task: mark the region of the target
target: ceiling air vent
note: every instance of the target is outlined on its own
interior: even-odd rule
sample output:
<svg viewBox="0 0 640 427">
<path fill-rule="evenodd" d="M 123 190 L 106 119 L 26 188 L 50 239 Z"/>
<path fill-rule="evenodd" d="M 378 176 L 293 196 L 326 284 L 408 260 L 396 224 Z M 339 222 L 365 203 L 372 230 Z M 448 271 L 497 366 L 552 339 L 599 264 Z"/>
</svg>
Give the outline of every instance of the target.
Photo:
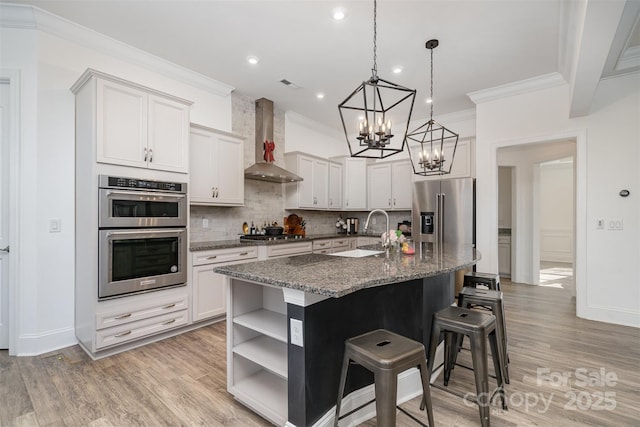
<svg viewBox="0 0 640 427">
<path fill-rule="evenodd" d="M 286 86 L 293 89 L 299 89 L 300 87 L 300 86 L 284 78 L 280 80 L 280 84 L 281 83 Z"/>
</svg>

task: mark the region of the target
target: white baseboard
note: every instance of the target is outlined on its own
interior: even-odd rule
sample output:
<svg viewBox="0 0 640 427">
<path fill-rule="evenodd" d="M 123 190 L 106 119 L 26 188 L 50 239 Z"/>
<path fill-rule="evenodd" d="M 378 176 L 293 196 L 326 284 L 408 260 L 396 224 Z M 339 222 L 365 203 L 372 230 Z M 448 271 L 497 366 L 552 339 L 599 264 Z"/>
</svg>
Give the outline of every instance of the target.
<svg viewBox="0 0 640 427">
<path fill-rule="evenodd" d="M 57 330 L 49 331 L 38 334 L 23 334 L 18 337 L 16 345 L 16 356 L 32 356 L 46 353 L 77 344 L 78 342 L 75 336 L 75 332 L 74 328 L 64 328 Z"/>
</svg>

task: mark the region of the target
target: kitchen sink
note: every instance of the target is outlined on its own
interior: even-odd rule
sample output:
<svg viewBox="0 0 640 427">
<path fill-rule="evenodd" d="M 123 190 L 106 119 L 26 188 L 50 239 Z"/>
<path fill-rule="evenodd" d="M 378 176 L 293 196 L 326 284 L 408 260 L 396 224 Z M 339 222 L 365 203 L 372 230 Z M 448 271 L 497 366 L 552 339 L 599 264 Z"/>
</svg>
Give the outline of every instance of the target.
<svg viewBox="0 0 640 427">
<path fill-rule="evenodd" d="M 384 253 L 384 251 L 376 250 L 358 249 L 354 249 L 356 250 L 351 250 L 339 252 L 328 254 L 334 256 L 349 257 L 356 258 L 365 257 Z"/>
</svg>

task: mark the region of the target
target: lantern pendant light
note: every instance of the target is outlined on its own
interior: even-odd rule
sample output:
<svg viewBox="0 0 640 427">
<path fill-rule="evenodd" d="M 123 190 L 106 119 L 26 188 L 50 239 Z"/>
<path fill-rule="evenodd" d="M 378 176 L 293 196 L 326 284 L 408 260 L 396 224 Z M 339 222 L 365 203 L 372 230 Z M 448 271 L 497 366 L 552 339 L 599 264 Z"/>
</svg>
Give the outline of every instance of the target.
<svg viewBox="0 0 640 427">
<path fill-rule="evenodd" d="M 371 78 L 363 82 L 338 106 L 342 123 L 351 157 L 384 158 L 403 151 L 414 102 L 416 91 L 390 82 L 381 78 L 377 74 L 377 4 L 374 0 L 373 66 Z M 401 135 L 393 135 L 398 128 L 402 129 Z"/>
<path fill-rule="evenodd" d="M 433 106 L 434 102 L 433 93 L 433 50 L 438 46 L 439 42 L 436 38 L 426 42 L 426 47 L 430 52 L 431 66 L 430 71 L 430 117 L 428 121 L 413 131 L 407 134 L 407 144 L 410 158 L 415 174 L 424 176 L 450 174 L 456 150 L 459 135 L 455 133 L 433 120 Z M 445 151 L 451 154 L 451 159 L 445 158 Z"/>
</svg>

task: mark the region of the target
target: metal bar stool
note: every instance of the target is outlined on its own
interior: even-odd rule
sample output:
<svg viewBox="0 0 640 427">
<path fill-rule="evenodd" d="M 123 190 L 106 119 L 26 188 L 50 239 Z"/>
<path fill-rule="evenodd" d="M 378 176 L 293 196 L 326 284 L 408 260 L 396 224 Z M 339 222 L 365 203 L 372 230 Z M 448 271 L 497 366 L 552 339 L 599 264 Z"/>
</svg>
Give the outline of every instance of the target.
<svg viewBox="0 0 640 427">
<path fill-rule="evenodd" d="M 502 364 L 501 359 L 502 349 L 501 343 L 496 336 L 496 320 L 494 315 L 450 305 L 434 314 L 429 350 L 428 365 L 429 376 L 433 371 L 433 362 L 441 334 L 445 334 L 445 363 L 444 385 L 447 386 L 449 382 L 458 333 L 469 337 L 471 345 L 471 353 L 477 394 L 476 403 L 478 404 L 482 427 L 490 426 L 490 411 L 489 404 L 493 397 L 489 392 L 487 339 L 489 340 L 498 388 L 496 392 L 500 395 L 502 408 L 506 410 L 507 406 L 501 368 Z M 437 386 L 437 387 L 463 398 L 466 397 L 448 389 Z"/>
<path fill-rule="evenodd" d="M 471 308 L 477 305 L 489 308 L 496 319 L 496 335 L 498 340 L 502 342 L 503 353 L 501 358 L 503 367 L 503 377 L 506 383 L 509 384 L 509 377 L 508 368 L 509 360 L 507 342 L 506 324 L 504 314 L 503 295 L 500 291 L 480 289 L 468 287 L 462 289 L 458 296 L 458 307 Z M 452 368 L 457 359 L 457 354 L 462 342 L 460 338 L 457 342 L 457 347 L 454 351 Z"/>
<path fill-rule="evenodd" d="M 422 426 L 427 426 L 419 420 L 397 405 L 397 378 L 398 374 L 410 368 L 418 367 L 421 375 L 423 394 L 423 400 L 426 404 L 429 426 L 434 426 L 428 372 L 425 354 L 425 349 L 423 344 L 384 329 L 380 329 L 345 340 L 346 342 L 335 414 L 334 427 L 338 425 L 339 420 L 355 412 L 374 401 L 376 402 L 376 408 L 377 426 L 396 427 L 396 407 Z M 340 417 L 341 402 L 344 392 L 347 375 L 350 362 L 356 363 L 373 372 L 375 381 L 375 399 L 364 404 Z"/>
<path fill-rule="evenodd" d="M 464 275 L 464 279 L 463 286 L 475 288 L 479 285 L 483 285 L 488 287 L 489 289 L 494 290 L 500 291 L 500 280 L 498 274 L 485 273 L 477 272 L 469 272 Z"/>
</svg>

